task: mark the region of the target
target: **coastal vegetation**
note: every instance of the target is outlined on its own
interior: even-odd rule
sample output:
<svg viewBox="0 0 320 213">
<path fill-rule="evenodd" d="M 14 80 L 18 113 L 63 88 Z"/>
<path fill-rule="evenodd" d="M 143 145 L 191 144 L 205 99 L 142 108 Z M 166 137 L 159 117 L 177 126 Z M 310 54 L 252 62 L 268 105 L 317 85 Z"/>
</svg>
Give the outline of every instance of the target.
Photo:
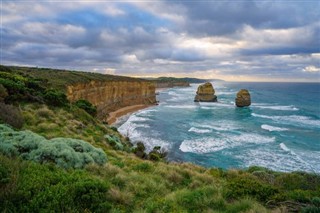
<svg viewBox="0 0 320 213">
<path fill-rule="evenodd" d="M 155 147 L 150 153 L 146 153 L 143 143 L 138 143 L 134 146 L 130 140 L 120 134 L 115 127 L 111 127 L 95 117 L 96 109 L 91 103 L 84 100 L 71 103 L 66 99 L 62 85 L 75 82 L 77 76 L 85 81 L 84 77 L 92 74 L 61 71 L 31 68 L 22 68 L 1 66 L 0 85 L 0 208 L 1 212 L 272 212 L 320 212 L 320 175 L 302 172 L 282 173 L 259 167 L 251 167 L 243 170 L 237 169 L 224 170 L 219 168 L 206 168 L 189 163 L 165 162 L 166 152 L 159 147 Z"/>
</svg>

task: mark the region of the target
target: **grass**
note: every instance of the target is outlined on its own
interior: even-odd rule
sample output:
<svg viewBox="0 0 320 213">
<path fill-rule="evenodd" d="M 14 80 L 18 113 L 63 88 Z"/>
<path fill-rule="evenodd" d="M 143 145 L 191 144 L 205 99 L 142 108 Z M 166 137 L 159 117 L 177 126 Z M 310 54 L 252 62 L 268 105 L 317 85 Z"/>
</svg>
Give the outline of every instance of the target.
<svg viewBox="0 0 320 213">
<path fill-rule="evenodd" d="M 13 75 L 26 76 L 24 77 L 36 79 L 41 79 L 42 83 L 48 88 L 51 88 L 63 90 L 65 89 L 65 85 L 69 85 L 79 83 L 86 83 L 92 81 L 146 81 L 142 79 L 122 76 L 109 75 L 97 73 L 90 72 L 74 71 L 62 70 L 46 68 L 30 67 L 4 66 L 0 65 L 0 71 L 9 72 Z"/>
<path fill-rule="evenodd" d="M 310 174 L 302 172 L 282 173 L 258 167 L 252 167 L 246 170 L 224 170 L 216 168 L 206 168 L 189 163 L 181 163 L 153 162 L 139 158 L 132 153 L 129 141 L 118 133 L 116 129 L 109 127 L 92 116 L 82 109 L 70 104 L 63 106 L 50 106 L 40 103 L 17 101 L 16 106 L 23 116 L 24 124 L 21 130 L 30 130 L 48 139 L 59 137 L 81 139 L 104 151 L 109 159 L 104 165 L 90 164 L 81 169 L 65 169 L 57 167 L 54 163 L 37 163 L 25 160 L 18 157 L 10 157 L 0 154 L 0 206 L 1 212 L 260 212 L 284 212 L 289 211 L 318 212 L 320 201 L 320 176 L 316 174 Z M 18 68 L 13 72 L 18 72 L 17 78 L 21 78 L 23 74 L 36 77 L 48 78 L 51 74 L 55 75 L 48 84 L 58 87 L 65 81 L 80 80 L 86 81 L 86 75 L 93 79 L 95 74 L 72 73 L 65 74 L 64 71 L 44 70 L 35 71 L 31 68 Z M 112 145 L 105 135 L 110 135 L 124 146 L 122 150 Z M 36 72 L 43 72 L 37 76 Z"/>
</svg>

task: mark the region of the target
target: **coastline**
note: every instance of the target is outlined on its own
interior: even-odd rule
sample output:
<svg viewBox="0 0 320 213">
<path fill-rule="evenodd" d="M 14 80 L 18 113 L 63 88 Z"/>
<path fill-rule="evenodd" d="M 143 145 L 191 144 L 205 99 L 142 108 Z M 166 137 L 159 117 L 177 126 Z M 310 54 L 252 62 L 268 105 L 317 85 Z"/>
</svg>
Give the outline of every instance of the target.
<svg viewBox="0 0 320 213">
<path fill-rule="evenodd" d="M 155 105 L 149 105 L 141 104 L 139 105 L 134 105 L 121 108 L 115 111 L 109 113 L 109 115 L 107 119 L 108 125 L 110 125 L 116 122 L 118 118 L 119 118 L 125 115 L 130 113 L 130 114 L 142 109 L 144 109 L 153 106 L 157 106 Z"/>
</svg>

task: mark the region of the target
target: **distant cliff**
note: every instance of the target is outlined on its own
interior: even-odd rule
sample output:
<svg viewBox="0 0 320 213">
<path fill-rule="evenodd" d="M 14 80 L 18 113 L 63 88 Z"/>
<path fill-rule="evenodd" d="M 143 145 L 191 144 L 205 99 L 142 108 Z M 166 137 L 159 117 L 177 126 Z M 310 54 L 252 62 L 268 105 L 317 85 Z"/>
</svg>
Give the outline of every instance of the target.
<svg viewBox="0 0 320 213">
<path fill-rule="evenodd" d="M 67 86 L 67 98 L 72 102 L 81 99 L 87 100 L 97 107 L 98 114 L 98 118 L 105 120 L 108 113 L 116 110 L 123 107 L 141 104 L 150 105 L 156 103 L 155 88 L 155 84 L 151 82 L 147 81 L 140 81 L 110 81 L 106 82 L 102 81 L 92 81 L 89 83 L 80 83 Z"/>
<path fill-rule="evenodd" d="M 187 82 L 155 82 L 156 89 L 157 88 L 164 88 L 179 87 L 187 87 L 191 85 Z"/>
<path fill-rule="evenodd" d="M 156 88 L 163 88 L 180 87 L 186 87 L 190 86 L 189 82 L 183 80 L 179 78 L 167 77 L 161 77 L 157 78 L 150 78 L 147 80 L 153 81 L 155 84 Z"/>
<path fill-rule="evenodd" d="M 161 88 L 180 87 L 186 87 L 190 86 L 191 83 L 204 83 L 210 81 L 222 81 L 224 80 L 216 79 L 208 79 L 190 78 L 187 77 L 183 78 L 165 77 L 160 77 L 158 78 L 145 78 L 154 82 L 155 82 L 156 86 L 156 88 Z"/>
</svg>

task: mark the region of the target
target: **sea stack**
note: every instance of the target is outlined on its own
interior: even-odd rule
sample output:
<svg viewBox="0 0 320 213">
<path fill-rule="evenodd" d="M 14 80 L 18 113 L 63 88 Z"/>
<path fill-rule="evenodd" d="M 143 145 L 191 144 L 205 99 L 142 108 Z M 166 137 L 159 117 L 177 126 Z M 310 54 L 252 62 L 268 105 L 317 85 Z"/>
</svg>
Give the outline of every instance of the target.
<svg viewBox="0 0 320 213">
<path fill-rule="evenodd" d="M 251 99 L 249 91 L 245 89 L 241 89 L 237 94 L 235 101 L 237 107 L 241 107 L 250 106 L 251 104 Z"/>
<path fill-rule="evenodd" d="M 217 102 L 217 96 L 215 95 L 215 91 L 211 83 L 207 82 L 207 83 L 200 85 L 197 90 L 197 95 L 195 97 L 194 101 L 197 102 Z"/>
</svg>

